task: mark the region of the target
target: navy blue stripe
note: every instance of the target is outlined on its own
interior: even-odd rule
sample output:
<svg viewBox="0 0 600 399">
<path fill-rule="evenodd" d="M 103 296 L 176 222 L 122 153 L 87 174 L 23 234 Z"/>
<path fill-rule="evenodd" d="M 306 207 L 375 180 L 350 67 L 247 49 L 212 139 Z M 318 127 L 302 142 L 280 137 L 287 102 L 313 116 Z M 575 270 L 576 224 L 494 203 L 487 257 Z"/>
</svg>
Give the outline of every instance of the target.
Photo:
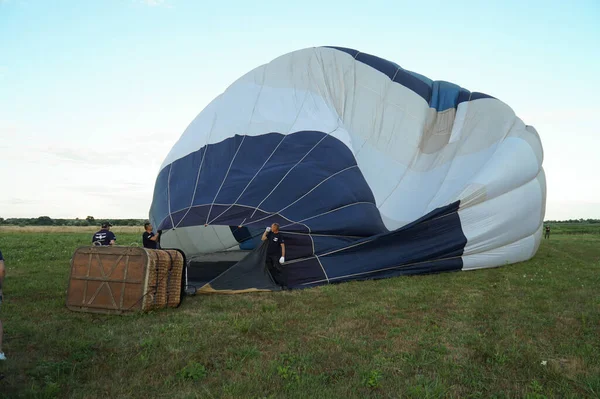
<svg viewBox="0 0 600 399">
<path fill-rule="evenodd" d="M 323 46 L 344 52 L 350 55 L 358 61 L 370 66 L 384 74 L 394 81 L 406 87 L 421 96 L 430 106 L 438 111 L 443 111 L 452 108 L 456 108 L 460 103 L 485 98 L 495 98 L 484 93 L 475 92 L 471 93 L 467 90 L 459 86 L 449 82 L 441 81 L 435 81 L 414 72 L 403 69 L 397 64 L 379 57 L 347 48 L 332 46 Z"/>
<path fill-rule="evenodd" d="M 329 282 L 333 284 L 351 281 L 361 281 L 382 279 L 402 276 L 419 275 L 461 271 L 463 265 L 462 258 L 452 258 L 439 260 L 429 261 L 412 265 L 400 266 L 396 268 L 378 271 L 364 275 L 354 276 L 350 278 L 342 279 L 334 279 Z M 315 287 L 325 284 L 323 281 L 313 280 L 303 284 L 299 284 L 289 288 L 299 289 Z"/>
<path fill-rule="evenodd" d="M 151 220 L 160 230 L 188 226 L 210 224 L 236 226 L 242 224 L 258 228 L 268 226 L 276 219 L 279 224 L 309 220 L 290 227 L 290 231 L 306 232 L 308 225 L 312 232 L 325 232 L 329 234 L 369 236 L 387 231 L 376 208 L 373 194 L 348 147 L 336 138 L 321 132 L 303 131 L 286 135 L 273 133 L 257 136 L 235 136 L 203 148 L 175 161 L 161 171 L 157 179 L 151 213 Z M 280 212 L 281 216 L 261 220 L 270 214 Z M 170 193 L 170 217 L 166 193 Z M 308 219 L 321 214 L 326 214 L 313 219 Z M 240 206 L 229 207 L 234 203 Z"/>
<path fill-rule="evenodd" d="M 351 237 L 345 237 L 332 235 L 328 236 L 322 236 L 313 234 L 311 235 L 316 255 L 332 251 L 337 249 L 346 247 L 353 244 L 357 242 L 361 238 Z M 286 237 L 292 237 L 297 234 L 286 234 Z"/>
<path fill-rule="evenodd" d="M 252 239 L 252 232 L 246 227 L 244 227 L 230 226 L 230 230 L 237 242 L 241 243 L 248 240 Z"/>
<path fill-rule="evenodd" d="M 298 259 L 303 259 L 311 257 L 314 255 L 313 250 L 313 239 L 308 234 L 304 235 L 296 234 L 287 234 L 282 229 L 281 234 L 283 235 L 285 244 L 286 251 L 286 255 L 285 257 L 287 261 Z M 319 265 L 320 274 L 324 276 L 322 270 Z"/>
<path fill-rule="evenodd" d="M 301 223 L 308 225 L 313 233 L 321 233 L 335 235 L 359 236 L 364 237 L 376 235 L 388 231 L 380 217 L 375 218 L 371 215 L 380 215 L 379 211 L 374 203 L 360 203 L 352 205 L 345 206 L 325 214 L 319 214 L 319 216 L 309 220 L 305 220 Z M 352 186 L 345 186 L 351 188 Z"/>
<path fill-rule="evenodd" d="M 288 288 L 295 288 L 302 287 L 304 284 L 325 279 L 325 276 L 317 258 L 312 258 L 305 261 L 284 265 L 286 269 Z"/>
<path fill-rule="evenodd" d="M 467 240 L 462 230 L 460 219 L 457 212 L 461 203 L 458 202 L 436 209 L 423 217 L 397 230 L 380 234 L 366 239 L 357 240 L 349 246 L 332 253 L 316 252 L 329 278 L 335 282 L 381 278 L 404 275 L 431 273 L 458 270 L 462 268 L 462 256 Z M 321 242 L 331 240 L 327 237 L 313 237 L 316 246 L 322 246 Z M 299 286 L 306 283 L 306 280 L 290 282 L 290 286 Z"/>
<path fill-rule="evenodd" d="M 150 221 L 157 230 L 161 230 L 160 225 L 164 224 L 164 219 L 169 215 L 168 196 L 168 178 L 171 165 L 169 165 L 161 170 L 161 171 L 157 177 L 154 188 L 153 200 L 150 209 Z"/>
</svg>

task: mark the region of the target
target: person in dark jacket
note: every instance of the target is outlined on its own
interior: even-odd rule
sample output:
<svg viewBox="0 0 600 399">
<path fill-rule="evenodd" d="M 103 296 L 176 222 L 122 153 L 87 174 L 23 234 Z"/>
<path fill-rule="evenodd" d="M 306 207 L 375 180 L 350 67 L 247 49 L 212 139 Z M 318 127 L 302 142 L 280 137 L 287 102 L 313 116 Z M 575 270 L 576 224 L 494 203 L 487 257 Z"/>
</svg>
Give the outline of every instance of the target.
<svg viewBox="0 0 600 399">
<path fill-rule="evenodd" d="M 548 225 L 546 225 L 544 229 L 544 237 L 545 239 L 549 239 L 550 237 L 550 226 Z"/>
<path fill-rule="evenodd" d="M 101 229 L 93 235 L 92 240 L 92 244 L 97 245 L 105 246 L 114 245 L 116 241 L 116 237 L 114 233 L 110 231 L 110 227 L 113 225 L 108 222 L 104 222 L 101 227 Z"/>
<path fill-rule="evenodd" d="M 285 240 L 279 229 L 279 225 L 277 223 L 273 223 L 271 227 L 267 227 L 261 238 L 263 242 L 268 240 L 266 264 L 276 283 L 284 287 L 287 285 L 287 279 L 285 275 L 285 269 L 281 267 L 285 262 Z"/>
<path fill-rule="evenodd" d="M 144 226 L 145 231 L 142 235 L 143 243 L 144 248 L 154 249 L 158 249 L 158 243 L 159 235 L 155 234 L 152 230 L 153 230 L 153 226 L 149 223 L 145 223 Z"/>
</svg>

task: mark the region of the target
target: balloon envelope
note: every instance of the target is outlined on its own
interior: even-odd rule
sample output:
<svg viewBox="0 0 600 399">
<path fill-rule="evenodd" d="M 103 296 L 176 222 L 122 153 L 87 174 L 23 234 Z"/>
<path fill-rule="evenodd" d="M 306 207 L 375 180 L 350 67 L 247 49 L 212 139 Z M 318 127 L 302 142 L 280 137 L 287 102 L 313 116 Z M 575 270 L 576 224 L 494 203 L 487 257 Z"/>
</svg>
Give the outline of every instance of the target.
<svg viewBox="0 0 600 399">
<path fill-rule="evenodd" d="M 432 80 L 373 55 L 337 46 L 302 49 L 282 56 L 245 74 L 214 100 L 193 120 L 165 159 L 157 178 L 150 215 L 153 225 L 162 230 L 161 245 L 183 250 L 188 257 L 225 250 L 251 250 L 258 245 L 264 228 L 278 222 L 286 239 L 286 265 L 290 287 L 304 287 L 332 282 L 500 266 L 530 259 L 539 247 L 545 210 L 546 191 L 541 140 L 534 128 L 524 124 L 507 104 L 486 94 L 469 91 L 453 83 Z"/>
</svg>

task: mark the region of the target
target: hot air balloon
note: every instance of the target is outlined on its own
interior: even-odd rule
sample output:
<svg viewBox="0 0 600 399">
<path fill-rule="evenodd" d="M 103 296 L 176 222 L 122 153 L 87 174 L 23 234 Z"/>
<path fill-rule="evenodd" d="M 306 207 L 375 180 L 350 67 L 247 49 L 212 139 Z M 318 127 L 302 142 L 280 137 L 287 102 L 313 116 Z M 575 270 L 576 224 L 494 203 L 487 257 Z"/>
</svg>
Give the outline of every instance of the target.
<svg viewBox="0 0 600 399">
<path fill-rule="evenodd" d="M 495 267 L 531 259 L 539 248 L 545 211 L 546 189 L 541 141 L 535 129 L 523 123 L 508 105 L 490 95 L 469 91 L 448 81 L 435 81 L 376 56 L 342 47 L 318 47 L 299 50 L 282 56 L 245 74 L 214 99 L 190 124 L 165 158 L 156 180 L 150 218 L 161 233 L 161 247 L 181 249 L 189 259 L 204 259 L 201 276 L 196 279 L 200 292 L 240 292 L 282 289 L 264 264 L 265 245 L 261 240 L 265 228 L 277 222 L 285 239 L 286 255 L 282 267 L 286 272 L 285 287 L 293 289 L 347 281 Z M 234 260 L 224 265 L 211 261 L 215 254 L 225 254 Z"/>
</svg>

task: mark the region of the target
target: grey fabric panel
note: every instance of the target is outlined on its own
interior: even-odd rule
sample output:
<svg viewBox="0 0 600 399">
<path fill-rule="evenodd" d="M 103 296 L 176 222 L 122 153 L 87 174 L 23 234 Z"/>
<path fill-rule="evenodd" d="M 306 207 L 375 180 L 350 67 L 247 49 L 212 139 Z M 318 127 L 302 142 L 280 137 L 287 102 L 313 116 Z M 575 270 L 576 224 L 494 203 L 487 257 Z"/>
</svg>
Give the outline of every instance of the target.
<svg viewBox="0 0 600 399">
<path fill-rule="evenodd" d="M 266 258 L 268 243 L 265 241 L 258 247 L 252 251 L 243 259 L 209 283 L 214 290 L 246 290 L 250 289 L 269 290 L 276 291 L 282 288 L 274 282 L 266 266 Z"/>
</svg>

